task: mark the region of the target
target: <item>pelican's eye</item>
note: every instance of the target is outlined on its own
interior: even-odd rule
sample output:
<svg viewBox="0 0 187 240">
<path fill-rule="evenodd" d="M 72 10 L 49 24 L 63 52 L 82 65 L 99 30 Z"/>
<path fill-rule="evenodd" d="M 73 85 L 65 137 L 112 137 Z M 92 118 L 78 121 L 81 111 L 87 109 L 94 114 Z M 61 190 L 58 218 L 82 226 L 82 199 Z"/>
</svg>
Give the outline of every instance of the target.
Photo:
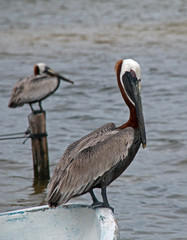
<svg viewBox="0 0 187 240">
<path fill-rule="evenodd" d="M 135 85 L 139 90 L 140 92 L 141 90 L 141 79 L 137 79 L 136 74 L 134 70 L 130 70 L 130 72 L 133 82 L 134 80 Z"/>
<path fill-rule="evenodd" d="M 139 81 L 136 76 L 136 74 L 134 70 L 130 70 L 130 72 L 132 79 L 134 82 L 137 87 L 139 85 Z"/>
<path fill-rule="evenodd" d="M 133 78 L 136 78 L 136 74 L 134 70 L 130 70 L 130 73 Z"/>
</svg>

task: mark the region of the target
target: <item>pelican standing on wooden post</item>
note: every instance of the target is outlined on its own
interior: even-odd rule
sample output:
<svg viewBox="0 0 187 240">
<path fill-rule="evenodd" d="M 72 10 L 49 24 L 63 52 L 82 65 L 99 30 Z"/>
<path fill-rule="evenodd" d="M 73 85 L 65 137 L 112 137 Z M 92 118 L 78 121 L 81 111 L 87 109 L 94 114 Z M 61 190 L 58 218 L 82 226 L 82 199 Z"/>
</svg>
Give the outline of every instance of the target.
<svg viewBox="0 0 187 240">
<path fill-rule="evenodd" d="M 144 149 L 146 146 L 146 137 L 140 92 L 141 87 L 140 83 L 141 77 L 141 70 L 139 64 L 135 61 L 131 59 L 119 60 L 116 64 L 115 68 L 116 72 L 118 85 L 123 98 L 130 110 L 130 116 L 128 121 L 117 128 L 114 123 L 109 123 L 94 131 L 73 143 L 68 147 L 60 160 L 48 185 L 48 191 L 47 200 L 50 207 L 56 207 L 61 204 L 68 202 L 72 198 L 82 195 L 88 192 L 90 193 L 93 201 L 93 205 L 106 207 L 110 207 L 106 193 L 106 187 L 124 172 L 134 158 L 141 144 Z M 101 188 L 101 193 L 103 200 L 101 204 L 95 196 L 93 190 L 95 188 Z"/>
<path fill-rule="evenodd" d="M 43 100 L 52 94 L 58 89 L 60 82 L 60 80 L 63 80 L 72 84 L 74 82 L 60 75 L 47 66 L 46 65 L 45 63 L 39 63 L 34 66 L 34 76 L 31 76 L 23 79 L 17 82 L 13 88 L 8 106 L 8 107 L 13 108 L 20 107 L 24 105 L 25 104 L 29 104 L 31 109 L 33 113 L 37 111 L 33 110 L 32 104 L 38 102 L 39 104 L 40 112 L 42 112 L 43 111 L 41 103 L 42 99 Z"/>
</svg>

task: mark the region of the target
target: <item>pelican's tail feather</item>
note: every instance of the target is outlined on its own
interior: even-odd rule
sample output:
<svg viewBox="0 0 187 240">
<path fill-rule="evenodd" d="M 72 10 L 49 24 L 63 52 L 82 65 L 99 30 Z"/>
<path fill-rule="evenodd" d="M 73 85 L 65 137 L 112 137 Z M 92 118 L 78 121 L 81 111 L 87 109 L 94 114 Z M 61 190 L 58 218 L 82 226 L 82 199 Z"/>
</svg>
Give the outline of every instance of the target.
<svg viewBox="0 0 187 240">
<path fill-rule="evenodd" d="M 8 107 L 10 108 L 14 108 L 23 106 L 25 104 L 19 104 L 21 103 L 18 104 L 17 102 L 9 100 L 11 101 L 8 103 Z"/>
</svg>

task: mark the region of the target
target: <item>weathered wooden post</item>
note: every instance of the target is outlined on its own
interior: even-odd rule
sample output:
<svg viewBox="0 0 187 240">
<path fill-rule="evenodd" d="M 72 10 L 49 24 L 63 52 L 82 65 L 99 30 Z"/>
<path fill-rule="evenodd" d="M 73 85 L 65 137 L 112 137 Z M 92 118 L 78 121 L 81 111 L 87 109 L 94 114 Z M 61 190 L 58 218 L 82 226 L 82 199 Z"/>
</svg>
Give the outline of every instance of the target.
<svg viewBox="0 0 187 240">
<path fill-rule="evenodd" d="M 41 112 L 37 112 L 29 114 L 28 119 L 29 123 L 31 140 L 32 148 L 33 161 L 34 173 L 34 178 L 37 179 L 41 180 L 45 180 L 49 179 L 50 175 L 49 173 L 49 169 L 48 148 L 47 143 L 46 122 L 46 116 L 45 111 Z"/>
</svg>

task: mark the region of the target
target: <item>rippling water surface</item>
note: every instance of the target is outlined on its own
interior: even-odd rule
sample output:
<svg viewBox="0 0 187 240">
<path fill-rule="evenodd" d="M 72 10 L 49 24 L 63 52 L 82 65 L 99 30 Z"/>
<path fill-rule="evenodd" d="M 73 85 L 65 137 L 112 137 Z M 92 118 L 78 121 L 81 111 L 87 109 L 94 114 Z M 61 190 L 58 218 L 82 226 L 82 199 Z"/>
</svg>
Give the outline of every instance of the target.
<svg viewBox="0 0 187 240">
<path fill-rule="evenodd" d="M 28 127 L 27 118 L 31 110 L 27 106 L 17 109 L 8 109 L 7 105 L 12 87 L 19 79 L 32 74 L 33 65 L 38 62 L 44 62 L 52 68 L 75 82 L 75 86 L 71 86 L 63 82 L 57 92 L 42 103 L 47 113 L 47 125 L 50 165 L 50 169 L 52 174 L 61 155 L 69 144 L 90 131 L 112 121 L 118 126 L 128 119 L 128 110 L 122 99 L 117 86 L 114 67 L 116 61 L 123 58 L 133 58 L 140 63 L 142 70 L 142 96 L 148 143 L 146 150 L 140 149 L 133 162 L 123 175 L 108 187 L 108 194 L 111 205 L 115 207 L 115 213 L 119 223 L 121 239 L 168 240 L 187 239 L 187 181 L 186 177 L 187 165 L 187 109 L 186 105 L 187 97 L 186 65 L 187 59 L 186 52 L 187 6 L 185 0 L 141 1 L 113 1 L 101 0 L 93 1 L 89 0 L 49 1 L 20 0 L 12 1 L 1 0 L 0 15 L 0 107 L 1 111 L 0 124 L 0 135 L 17 132 L 24 132 Z M 46 187 L 34 184 L 32 165 L 32 158 L 30 140 L 23 145 L 21 140 L 0 141 L 0 212 L 4 211 L 45 204 Z M 90 197 L 86 195 L 73 201 L 90 203 Z"/>
</svg>

